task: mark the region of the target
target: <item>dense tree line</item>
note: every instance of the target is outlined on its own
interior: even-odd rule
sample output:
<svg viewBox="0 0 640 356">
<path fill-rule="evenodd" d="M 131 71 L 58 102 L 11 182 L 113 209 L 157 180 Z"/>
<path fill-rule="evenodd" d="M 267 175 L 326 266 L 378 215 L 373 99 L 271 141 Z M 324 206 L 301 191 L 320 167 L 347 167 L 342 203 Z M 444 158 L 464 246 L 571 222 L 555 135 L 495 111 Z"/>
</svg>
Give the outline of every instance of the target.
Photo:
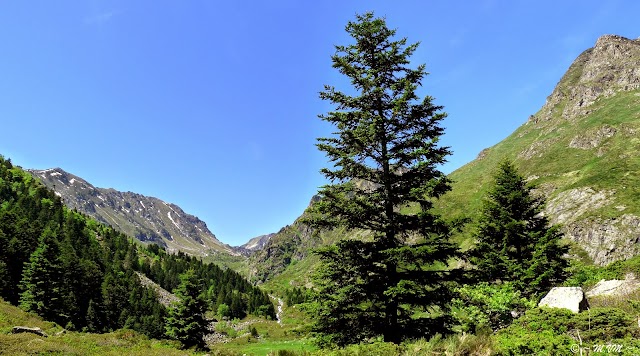
<svg viewBox="0 0 640 356">
<path fill-rule="evenodd" d="M 166 308 L 159 303 L 155 291 L 142 286 L 135 271 L 141 271 L 170 291 L 180 286 L 180 274 L 194 269 L 201 289 L 212 307 L 227 302 L 233 311 L 233 317 L 242 317 L 249 313 L 275 318 L 275 311 L 268 295 L 250 284 L 235 272 L 218 268 L 183 254 L 169 255 L 156 246 L 142 249 L 128 237 L 110 227 L 64 207 L 60 198 L 29 174 L 0 155 L 0 298 L 72 330 L 103 332 L 120 328 L 130 328 L 156 338 L 165 337 Z"/>
<path fill-rule="evenodd" d="M 222 269 L 215 265 L 206 264 L 194 257 L 180 252 L 174 255 L 170 255 L 156 245 L 149 245 L 147 252 L 151 258 L 143 261 L 140 267 L 141 271 L 164 288 L 168 290 L 175 290 L 181 283 L 180 275 L 190 270 L 194 271 L 195 277 L 199 282 L 199 288 L 205 292 L 205 298 L 208 302 L 211 310 L 217 311 L 220 305 L 227 305 L 226 311 L 223 316 L 233 318 L 243 318 L 248 314 L 275 319 L 275 309 L 267 293 L 253 285 L 235 271 L 228 269 Z"/>
</svg>

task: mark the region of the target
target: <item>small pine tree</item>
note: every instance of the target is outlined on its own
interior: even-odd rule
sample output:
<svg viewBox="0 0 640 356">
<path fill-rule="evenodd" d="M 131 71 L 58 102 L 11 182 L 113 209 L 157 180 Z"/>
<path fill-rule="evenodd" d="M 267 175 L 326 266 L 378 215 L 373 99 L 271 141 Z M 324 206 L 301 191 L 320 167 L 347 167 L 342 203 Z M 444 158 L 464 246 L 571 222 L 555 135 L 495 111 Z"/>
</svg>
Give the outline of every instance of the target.
<svg viewBox="0 0 640 356">
<path fill-rule="evenodd" d="M 189 269 L 184 273 L 180 275 L 180 282 L 179 287 L 173 291 L 179 299 L 169 310 L 165 322 L 166 335 L 170 338 L 180 341 L 184 348 L 190 348 L 194 346 L 201 350 L 206 346 L 203 337 L 206 331 L 207 323 L 204 317 L 206 309 L 206 303 L 202 295 L 200 285 L 193 269 Z"/>
<path fill-rule="evenodd" d="M 62 267 L 59 257 L 60 253 L 58 246 L 58 242 L 54 233 L 51 229 L 47 228 L 40 238 L 38 246 L 35 251 L 31 254 L 29 261 L 25 266 L 20 286 L 23 292 L 20 295 L 20 307 L 26 311 L 36 313 L 46 319 L 57 322 L 64 325 L 67 321 L 63 312 L 63 298 L 61 285 Z"/>
<path fill-rule="evenodd" d="M 104 327 L 104 318 L 100 310 L 100 306 L 91 299 L 89 302 L 87 311 L 86 316 L 86 330 L 90 332 L 102 332 Z"/>
<path fill-rule="evenodd" d="M 475 233 L 476 245 L 471 254 L 471 259 L 478 271 L 478 279 L 489 282 L 510 281 L 527 296 L 543 292 L 564 280 L 567 261 L 563 256 L 567 251 L 567 247 L 560 244 L 561 234 L 558 226 L 550 226 L 548 219 L 542 213 L 544 203 L 543 199 L 532 195 L 532 188 L 519 173 L 512 162 L 504 161 L 499 166 L 495 176 L 495 183 L 490 190 L 484 203 Z"/>
</svg>

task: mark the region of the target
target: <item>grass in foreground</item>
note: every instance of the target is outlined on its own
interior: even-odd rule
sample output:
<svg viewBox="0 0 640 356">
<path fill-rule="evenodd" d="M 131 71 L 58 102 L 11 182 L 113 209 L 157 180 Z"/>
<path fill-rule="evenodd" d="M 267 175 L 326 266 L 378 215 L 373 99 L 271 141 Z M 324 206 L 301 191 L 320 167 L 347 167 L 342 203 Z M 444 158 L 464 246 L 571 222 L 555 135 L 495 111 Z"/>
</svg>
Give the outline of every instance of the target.
<svg viewBox="0 0 640 356">
<path fill-rule="evenodd" d="M 145 336 L 131 330 L 120 330 L 105 334 L 97 334 L 70 332 L 62 332 L 63 328 L 54 323 L 43 321 L 40 317 L 27 313 L 16 307 L 0 299 L 0 355 L 31 355 L 40 354 L 63 355 L 186 355 L 198 354 L 190 351 L 178 350 L 179 343 L 165 340 L 150 340 Z M 15 334 L 10 334 L 14 326 L 40 327 L 49 337 L 42 337 L 29 333 Z"/>
</svg>

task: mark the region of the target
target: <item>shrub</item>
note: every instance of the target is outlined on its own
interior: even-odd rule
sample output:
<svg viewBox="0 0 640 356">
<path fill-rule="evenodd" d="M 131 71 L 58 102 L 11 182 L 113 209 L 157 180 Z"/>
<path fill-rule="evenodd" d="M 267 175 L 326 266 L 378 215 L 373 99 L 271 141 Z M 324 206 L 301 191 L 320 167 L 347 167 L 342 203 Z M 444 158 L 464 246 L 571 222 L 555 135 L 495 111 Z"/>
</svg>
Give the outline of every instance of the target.
<svg viewBox="0 0 640 356">
<path fill-rule="evenodd" d="M 521 296 L 520 292 L 516 290 L 511 283 L 505 283 L 498 285 L 491 284 L 485 282 L 475 285 L 466 285 L 457 289 L 460 298 L 454 299 L 452 307 L 454 317 L 459 324 L 462 332 L 478 332 L 487 327 L 496 330 L 506 327 L 511 323 L 514 317 L 535 306 L 535 303 Z"/>
<path fill-rule="evenodd" d="M 626 341 L 620 343 L 627 347 L 636 347 L 637 342 L 631 340 L 638 337 L 640 333 L 631 316 L 618 308 L 596 308 L 577 314 L 565 309 L 543 309 L 537 308 L 529 311 L 510 326 L 497 334 L 498 354 L 507 355 L 538 354 L 571 354 L 575 352 L 575 347 L 579 345 L 587 345 L 606 345 L 623 339 Z"/>
</svg>

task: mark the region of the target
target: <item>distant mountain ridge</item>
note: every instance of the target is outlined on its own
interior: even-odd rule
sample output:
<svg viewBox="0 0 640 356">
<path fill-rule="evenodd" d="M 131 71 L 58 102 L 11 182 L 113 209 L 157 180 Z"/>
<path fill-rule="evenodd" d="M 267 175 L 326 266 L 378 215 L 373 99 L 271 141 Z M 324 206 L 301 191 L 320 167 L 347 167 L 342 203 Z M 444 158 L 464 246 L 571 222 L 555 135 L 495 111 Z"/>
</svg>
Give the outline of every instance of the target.
<svg viewBox="0 0 640 356">
<path fill-rule="evenodd" d="M 236 248 L 238 249 L 242 249 L 246 250 L 250 253 L 263 249 L 264 247 L 276 233 L 267 234 L 258 236 L 251 239 L 246 243 Z"/>
<path fill-rule="evenodd" d="M 186 213 L 177 205 L 165 202 L 160 199 L 130 192 L 121 192 L 114 189 L 97 188 L 85 180 L 59 168 L 42 170 L 27 170 L 34 176 L 38 178 L 49 188 L 55 191 L 63 200 L 66 205 L 90 216 L 101 222 L 108 224 L 141 241 L 153 242 L 166 247 L 169 252 L 182 251 L 188 254 L 198 256 L 206 256 L 213 253 L 221 253 L 235 255 L 239 254 L 233 248 L 219 241 L 214 234 L 210 231 L 205 223 L 195 216 Z"/>
</svg>

